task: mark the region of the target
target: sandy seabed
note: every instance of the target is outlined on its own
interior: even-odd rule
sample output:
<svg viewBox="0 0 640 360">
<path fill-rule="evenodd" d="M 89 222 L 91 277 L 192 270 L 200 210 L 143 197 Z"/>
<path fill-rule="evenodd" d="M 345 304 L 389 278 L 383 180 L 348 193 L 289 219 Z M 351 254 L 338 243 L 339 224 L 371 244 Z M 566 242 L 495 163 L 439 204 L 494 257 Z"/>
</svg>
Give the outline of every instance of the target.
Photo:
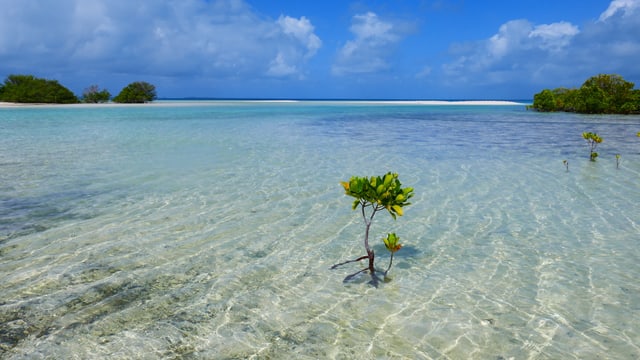
<svg viewBox="0 0 640 360">
<path fill-rule="evenodd" d="M 640 162 L 638 139 L 630 124 L 640 117 L 528 113 L 522 105 L 492 107 L 407 105 L 336 101 L 304 101 L 284 104 L 231 101 L 158 101 L 148 105 L 90 104 L 0 109 L 0 315 L 0 359 L 50 358 L 335 359 L 635 359 L 640 353 L 640 249 L 637 245 Z M 380 266 L 387 266 L 388 255 L 381 239 L 388 230 L 400 234 L 404 247 L 395 257 L 389 281 L 372 287 L 368 273 L 344 283 L 344 278 L 360 269 L 356 264 L 332 270 L 331 265 L 363 255 L 363 221 L 338 182 L 354 175 L 378 174 L 398 171 L 404 185 L 414 187 L 416 194 L 402 219 L 380 214 L 375 218 L 370 237 Z M 581 132 L 592 129 L 603 136 L 598 162 L 591 162 Z M 615 153 L 623 154 L 619 170 L 616 166 Z"/>
</svg>

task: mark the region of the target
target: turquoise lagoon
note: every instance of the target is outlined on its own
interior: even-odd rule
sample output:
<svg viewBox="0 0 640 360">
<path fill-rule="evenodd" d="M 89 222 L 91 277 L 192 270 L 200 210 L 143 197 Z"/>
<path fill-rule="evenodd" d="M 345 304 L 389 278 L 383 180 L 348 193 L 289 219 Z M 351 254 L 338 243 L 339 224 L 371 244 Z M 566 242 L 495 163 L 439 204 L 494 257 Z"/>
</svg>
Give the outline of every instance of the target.
<svg viewBox="0 0 640 360">
<path fill-rule="evenodd" d="M 0 108 L 0 359 L 42 358 L 347 359 L 393 358 L 428 359 L 625 359 L 640 358 L 640 156 L 640 116 L 597 116 L 531 113 L 522 105 L 486 106 L 434 105 L 411 103 L 305 101 L 289 102 L 217 101 L 165 102 L 141 106 L 56 106 Z M 366 274 L 344 283 L 343 278 L 361 268 L 356 263 L 331 271 L 331 265 L 363 255 L 363 222 L 338 183 L 354 175 L 381 174 L 396 171 L 404 185 L 416 188 L 413 203 L 397 221 L 382 212 L 373 220 L 372 237 L 379 267 L 386 267 L 389 256 L 380 240 L 388 232 L 397 232 L 405 246 L 396 255 L 389 281 L 374 288 Z M 597 162 L 590 162 L 582 131 L 595 131 L 603 137 Z M 617 169 L 615 154 L 622 155 Z"/>
</svg>

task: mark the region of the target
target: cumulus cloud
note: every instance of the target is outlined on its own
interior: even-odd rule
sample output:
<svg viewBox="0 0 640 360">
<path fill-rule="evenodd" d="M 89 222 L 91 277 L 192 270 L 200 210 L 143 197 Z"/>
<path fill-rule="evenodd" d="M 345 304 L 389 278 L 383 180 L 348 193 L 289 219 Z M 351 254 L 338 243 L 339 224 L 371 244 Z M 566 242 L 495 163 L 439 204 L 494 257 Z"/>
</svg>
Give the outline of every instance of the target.
<svg viewBox="0 0 640 360">
<path fill-rule="evenodd" d="M 452 46 L 450 51 L 454 59 L 441 67 L 448 84 L 464 84 L 486 86 L 516 84 L 520 82 L 529 82 L 535 84 L 578 85 L 588 77 L 600 73 L 617 73 L 629 78 L 640 78 L 640 71 L 637 66 L 637 60 L 640 56 L 640 40 L 637 36 L 640 32 L 640 0 L 614 0 L 602 14 L 598 20 L 585 23 L 582 28 L 564 21 L 547 24 L 534 24 L 525 19 L 512 20 L 503 24 L 494 35 L 484 40 Z"/>
<path fill-rule="evenodd" d="M 571 40 L 574 36 L 578 35 L 579 31 L 578 27 L 568 22 L 558 22 L 558 23 L 538 25 L 533 29 L 531 31 L 528 35 L 539 48 L 544 50 L 557 51 L 564 49 L 570 44 Z"/>
<path fill-rule="evenodd" d="M 321 46 L 322 43 L 320 39 L 314 32 L 314 28 L 310 21 L 304 16 L 299 19 L 297 19 L 287 16 L 281 16 L 277 21 L 284 33 L 291 36 L 299 41 L 306 46 L 307 50 L 305 57 L 310 57 L 314 55 Z"/>
<path fill-rule="evenodd" d="M 62 0 L 53 2 L 33 0 L 0 0 L 1 11 L 0 16 L 0 72 L 32 72 L 36 69 L 46 68 L 53 72 L 102 70 L 106 73 L 126 73 L 171 76 L 211 76 L 230 77 L 242 75 L 255 76 L 290 76 L 303 74 L 305 62 L 315 55 L 322 43 L 310 21 L 306 17 L 295 18 L 284 15 L 277 19 L 270 19 L 258 13 L 243 0 L 224 0 L 204 1 L 200 0 L 160 1 L 144 0 L 133 2 L 126 0 Z"/>
<path fill-rule="evenodd" d="M 281 77 L 286 76 L 297 76 L 300 78 L 305 78 L 297 66 L 316 54 L 322 43 L 320 39 L 314 32 L 314 28 L 310 21 L 304 16 L 298 19 L 287 16 L 280 16 L 277 22 L 282 33 L 286 37 L 302 46 L 302 48 L 287 46 L 281 47 L 275 57 L 271 60 L 267 74 L 271 76 Z"/>
<path fill-rule="evenodd" d="M 367 73 L 377 72 L 388 69 L 390 66 L 388 59 L 394 46 L 402 39 L 403 30 L 392 22 L 383 20 L 376 14 L 372 12 L 355 15 L 352 20 L 350 30 L 355 39 L 347 41 L 343 47 L 339 49 L 336 60 L 331 71 L 336 75 Z"/>
<path fill-rule="evenodd" d="M 452 80 L 464 82 L 472 78 L 487 83 L 500 82 L 511 79 L 518 73 L 527 71 L 532 66 L 539 65 L 538 61 L 545 62 L 554 57 L 559 59 L 563 56 L 561 52 L 565 50 L 572 40 L 579 32 L 578 27 L 569 23 L 563 22 L 549 24 L 535 25 L 525 19 L 511 20 L 501 26 L 496 34 L 485 40 L 452 49 L 459 56 L 453 61 L 443 66 L 444 73 Z M 535 63 L 531 61 L 538 59 Z"/>
<path fill-rule="evenodd" d="M 633 16 L 637 11 L 640 7 L 640 0 L 613 0 L 610 4 L 608 8 L 600 15 L 599 20 L 604 21 L 613 16 L 617 14 L 621 13 L 625 16 Z"/>
</svg>

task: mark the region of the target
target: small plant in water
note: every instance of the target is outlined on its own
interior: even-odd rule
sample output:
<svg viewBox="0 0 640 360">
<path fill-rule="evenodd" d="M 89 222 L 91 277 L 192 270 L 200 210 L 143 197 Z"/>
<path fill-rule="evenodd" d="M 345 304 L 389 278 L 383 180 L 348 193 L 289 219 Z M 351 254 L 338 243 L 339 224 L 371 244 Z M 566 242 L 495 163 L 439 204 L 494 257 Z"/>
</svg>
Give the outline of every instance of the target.
<svg viewBox="0 0 640 360">
<path fill-rule="evenodd" d="M 590 161 L 595 161 L 598 156 L 598 153 L 594 150 L 596 150 L 597 145 L 603 141 L 603 139 L 595 133 L 591 132 L 584 132 L 583 131 L 582 136 L 587 142 L 590 148 Z"/>
<path fill-rule="evenodd" d="M 570 171 L 569 170 L 569 164 L 567 160 L 563 160 L 563 163 L 566 169 L 566 172 Z"/>
<path fill-rule="evenodd" d="M 383 176 L 361 177 L 354 176 L 347 182 L 341 182 L 346 195 L 356 198 L 352 204 L 352 210 L 360 209 L 365 224 L 364 245 L 367 254 L 356 259 L 337 264 L 332 267 L 332 270 L 342 265 L 367 259 L 368 261 L 368 267 L 346 277 L 345 280 L 349 280 L 359 274 L 368 270 L 372 276 L 372 280 L 376 285 L 378 279 L 375 275 L 376 270 L 374 265 L 375 255 L 373 250 L 369 244 L 369 234 L 372 221 L 377 212 L 383 210 L 387 210 L 394 220 L 399 216 L 404 215 L 403 207 L 411 204 L 407 201 L 413 196 L 413 188 L 409 187 L 403 188 L 401 183 L 398 179 L 398 174 L 389 172 Z M 399 238 L 395 233 L 386 235 L 388 236 L 383 240 L 387 249 L 393 254 L 400 249 Z M 388 267 L 384 274 L 386 275 L 390 268 L 392 263 L 392 257 Z"/>
<path fill-rule="evenodd" d="M 394 233 L 389 233 L 386 238 L 383 239 L 383 241 L 387 250 L 391 253 L 389 265 L 384 273 L 385 278 L 392 265 L 394 253 L 401 249 L 402 246 L 399 242 L 400 238 Z"/>
<path fill-rule="evenodd" d="M 619 169 L 620 159 L 621 161 L 621 155 L 619 154 L 617 154 L 615 155 L 616 159 L 616 168 Z"/>
</svg>

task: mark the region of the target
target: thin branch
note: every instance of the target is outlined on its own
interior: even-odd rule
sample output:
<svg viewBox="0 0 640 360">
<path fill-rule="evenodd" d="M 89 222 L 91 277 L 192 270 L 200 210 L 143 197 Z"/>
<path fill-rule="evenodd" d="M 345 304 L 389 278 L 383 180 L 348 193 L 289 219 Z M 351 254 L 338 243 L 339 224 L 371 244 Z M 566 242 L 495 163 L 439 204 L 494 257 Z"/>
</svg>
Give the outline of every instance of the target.
<svg viewBox="0 0 640 360">
<path fill-rule="evenodd" d="M 364 255 L 366 256 L 362 256 L 356 259 L 347 261 L 333 265 L 330 269 L 333 270 L 341 266 L 351 263 L 360 261 L 366 259 L 368 259 L 368 255 Z"/>
<path fill-rule="evenodd" d="M 359 274 L 368 270 L 368 268 L 365 268 L 357 272 L 347 276 L 343 281 L 346 282 L 350 280 Z"/>
<path fill-rule="evenodd" d="M 391 252 L 390 262 L 388 266 L 388 267 L 384 273 L 385 278 L 392 265 L 394 253 L 395 252 Z"/>
</svg>

